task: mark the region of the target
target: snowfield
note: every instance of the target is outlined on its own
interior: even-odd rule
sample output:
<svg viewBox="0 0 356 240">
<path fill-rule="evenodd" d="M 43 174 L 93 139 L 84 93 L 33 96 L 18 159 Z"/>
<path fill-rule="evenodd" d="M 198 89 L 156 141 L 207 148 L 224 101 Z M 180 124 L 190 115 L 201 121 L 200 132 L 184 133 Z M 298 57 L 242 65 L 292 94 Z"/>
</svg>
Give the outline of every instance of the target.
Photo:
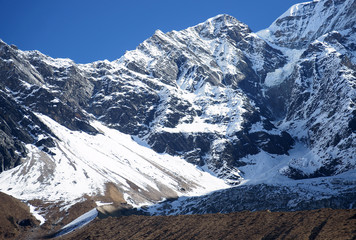
<svg viewBox="0 0 356 240">
<path fill-rule="evenodd" d="M 67 208 L 81 200 L 84 194 L 91 196 L 99 194 L 103 195 L 105 191 L 105 183 L 111 182 L 117 185 L 124 195 L 126 201 L 134 206 L 147 205 L 155 203 L 144 193 L 155 194 L 157 200 L 165 198 L 185 195 L 190 196 L 199 195 L 228 187 L 223 180 L 199 169 L 195 166 L 178 157 L 174 157 L 167 154 L 159 154 L 150 149 L 135 142 L 130 136 L 113 129 L 108 128 L 98 122 L 92 122 L 93 126 L 102 133 L 94 136 L 83 132 L 71 131 L 46 116 L 38 114 L 42 121 L 47 124 L 60 140 L 56 140 L 56 147 L 51 149 L 55 156 L 46 154 L 33 145 L 26 145 L 31 154 L 22 165 L 8 171 L 1 173 L 0 184 L 0 190 L 22 200 L 40 199 L 46 202 L 64 202 Z M 130 184 L 136 184 L 138 191 L 133 190 Z"/>
<path fill-rule="evenodd" d="M 58 237 L 69 233 L 73 231 L 86 225 L 96 218 L 98 214 L 98 212 L 96 208 L 93 209 L 82 215 L 63 227 L 55 236 L 56 237 Z"/>
</svg>

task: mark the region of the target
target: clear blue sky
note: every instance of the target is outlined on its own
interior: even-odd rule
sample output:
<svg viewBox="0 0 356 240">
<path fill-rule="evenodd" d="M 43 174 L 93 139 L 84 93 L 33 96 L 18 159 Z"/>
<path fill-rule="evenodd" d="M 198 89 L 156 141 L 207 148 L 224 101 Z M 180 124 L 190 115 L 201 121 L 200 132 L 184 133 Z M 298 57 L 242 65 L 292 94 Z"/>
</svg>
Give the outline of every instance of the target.
<svg viewBox="0 0 356 240">
<path fill-rule="evenodd" d="M 167 32 L 173 30 L 181 30 L 202 22 L 211 17 L 224 13 L 229 14 L 250 26 L 254 32 L 268 27 L 274 20 L 295 3 L 304 2 L 305 0 L 179 0 L 172 1 L 168 0 L 128 0 L 124 1 L 112 0 L 0 0 L 0 38 L 9 44 L 14 44 L 23 50 L 37 50 L 52 57 L 59 57 L 70 58 L 79 63 L 86 63 L 106 59 L 112 61 L 123 55 L 125 51 L 135 49 L 137 45 L 152 35 L 158 29 Z"/>
</svg>

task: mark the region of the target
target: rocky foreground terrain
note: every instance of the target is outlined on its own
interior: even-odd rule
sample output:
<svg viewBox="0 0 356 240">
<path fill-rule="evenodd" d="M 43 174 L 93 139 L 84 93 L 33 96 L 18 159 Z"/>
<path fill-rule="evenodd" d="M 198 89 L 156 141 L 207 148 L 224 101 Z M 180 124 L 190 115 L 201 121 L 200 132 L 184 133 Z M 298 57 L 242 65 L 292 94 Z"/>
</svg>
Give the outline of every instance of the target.
<svg viewBox="0 0 356 240">
<path fill-rule="evenodd" d="M 143 216 L 132 216 L 115 218 L 97 219 L 89 225 L 72 233 L 67 236 L 57 238 L 61 239 L 158 239 L 232 239 L 265 239 L 308 239 L 312 240 L 323 239 L 356 239 L 356 210 L 343 210 L 319 209 L 321 210 L 289 212 L 271 212 L 267 211 L 257 212 L 251 212 L 247 211 L 235 213 L 223 214 L 190 215 L 172 216 L 155 216 L 151 217 Z"/>
<path fill-rule="evenodd" d="M 12 197 L 0 192 L 0 239 L 15 239 L 22 234 L 27 235 L 27 232 L 29 232 L 33 229 L 39 226 L 40 222 L 30 213 L 30 208 L 24 203 Z"/>
<path fill-rule="evenodd" d="M 307 211 L 285 212 L 260 211 L 254 212 L 246 211 L 224 214 L 187 215 L 173 216 L 148 216 L 136 215 L 113 217 L 97 218 L 89 224 L 66 235 L 54 238 L 55 231 L 49 234 L 48 226 L 44 226 L 32 216 L 27 205 L 8 195 L 0 193 L 0 239 L 57 239 L 61 240 L 78 239 L 94 239 L 98 240 L 117 239 L 314 239 L 356 239 L 356 209 L 344 210 L 323 209 Z"/>
</svg>

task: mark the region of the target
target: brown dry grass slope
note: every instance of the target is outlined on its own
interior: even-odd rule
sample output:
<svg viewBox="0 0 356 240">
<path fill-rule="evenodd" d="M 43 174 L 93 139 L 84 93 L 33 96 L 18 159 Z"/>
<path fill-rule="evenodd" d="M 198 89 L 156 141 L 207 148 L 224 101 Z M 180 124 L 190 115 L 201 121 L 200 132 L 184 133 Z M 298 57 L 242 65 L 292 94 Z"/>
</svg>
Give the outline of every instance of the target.
<svg viewBox="0 0 356 240">
<path fill-rule="evenodd" d="M 25 232 L 39 225 L 39 221 L 33 217 L 28 206 L 20 201 L 10 196 L 0 192 L 0 239 L 13 239 L 18 237 Z"/>
<path fill-rule="evenodd" d="M 319 210 L 291 212 L 271 212 L 267 211 L 259 212 L 248 212 L 248 211 L 226 214 L 189 215 L 175 216 L 130 216 L 114 218 L 110 217 L 105 219 L 97 219 L 88 225 L 69 234 L 58 238 L 59 240 L 76 239 L 94 239 L 98 240 L 103 239 L 206 239 L 307 239 L 311 240 L 324 239 L 356 239 L 356 209 L 350 210 L 343 210 L 321 209 Z"/>
</svg>

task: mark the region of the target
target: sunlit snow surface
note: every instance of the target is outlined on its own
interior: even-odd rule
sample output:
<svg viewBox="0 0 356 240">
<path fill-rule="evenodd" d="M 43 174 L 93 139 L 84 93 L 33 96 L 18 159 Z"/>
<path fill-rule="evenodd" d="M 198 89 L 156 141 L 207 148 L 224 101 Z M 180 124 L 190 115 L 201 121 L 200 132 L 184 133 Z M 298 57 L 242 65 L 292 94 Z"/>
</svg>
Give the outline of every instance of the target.
<svg viewBox="0 0 356 240">
<path fill-rule="evenodd" d="M 73 231 L 78 228 L 82 227 L 89 223 L 97 217 L 98 213 L 97 209 L 95 208 L 77 218 L 73 221 L 63 227 L 55 236 L 56 237 L 64 235 L 69 233 Z"/>
<path fill-rule="evenodd" d="M 355 23 L 354 14 L 350 14 L 346 13 L 352 9 L 347 6 L 353 6 L 355 0 L 335 1 L 328 2 L 328 1 L 313 0 L 308 2 L 296 4 L 291 7 L 271 24 L 268 28 L 260 31 L 257 34 L 261 37 L 269 42 L 276 43 L 276 41 L 280 44 L 285 46 L 292 45 L 305 45 L 302 47 L 305 47 L 316 38 L 321 35 L 329 32 L 333 30 L 340 31 L 347 29 L 350 25 Z M 327 4 L 335 5 L 332 7 Z"/>
<path fill-rule="evenodd" d="M 108 128 L 97 122 L 91 122 L 92 126 L 96 127 L 101 133 L 94 136 L 83 132 L 70 131 L 48 117 L 38 114 L 42 121 L 48 125 L 56 136 L 60 139 L 56 141 L 57 147 L 50 149 L 56 154 L 53 156 L 47 155 L 32 145 L 27 145 L 30 154 L 23 164 L 15 168 L 0 174 L 0 190 L 17 198 L 25 200 L 38 199 L 49 201 L 63 202 L 69 206 L 81 200 L 84 194 L 91 195 L 104 194 L 106 182 L 112 182 L 118 185 L 128 203 L 136 206 L 153 203 L 151 199 L 147 199 L 138 192 L 147 192 L 158 194 L 157 199 L 161 199 L 167 197 L 166 191 L 172 196 L 172 192 L 179 196 L 181 195 L 194 196 L 229 187 L 222 180 L 200 170 L 195 166 L 178 157 L 174 157 L 166 154 L 158 154 L 152 150 L 135 142 L 130 136 Z M 137 193 L 130 187 L 130 183 L 134 183 L 139 188 Z"/>
<path fill-rule="evenodd" d="M 33 205 L 28 204 L 30 208 L 30 212 L 36 219 L 40 221 L 40 225 L 43 225 L 41 224 L 45 223 L 45 219 L 42 215 L 41 216 L 37 210 L 36 212 L 36 207 L 32 206 Z"/>
<path fill-rule="evenodd" d="M 288 58 L 289 62 L 282 67 L 277 69 L 273 72 L 268 72 L 264 82 L 265 86 L 270 87 L 278 85 L 282 83 L 291 74 L 295 67 L 301 55 L 304 51 L 304 49 L 300 50 L 295 49 L 279 48 L 277 49 L 281 50 Z"/>
</svg>

